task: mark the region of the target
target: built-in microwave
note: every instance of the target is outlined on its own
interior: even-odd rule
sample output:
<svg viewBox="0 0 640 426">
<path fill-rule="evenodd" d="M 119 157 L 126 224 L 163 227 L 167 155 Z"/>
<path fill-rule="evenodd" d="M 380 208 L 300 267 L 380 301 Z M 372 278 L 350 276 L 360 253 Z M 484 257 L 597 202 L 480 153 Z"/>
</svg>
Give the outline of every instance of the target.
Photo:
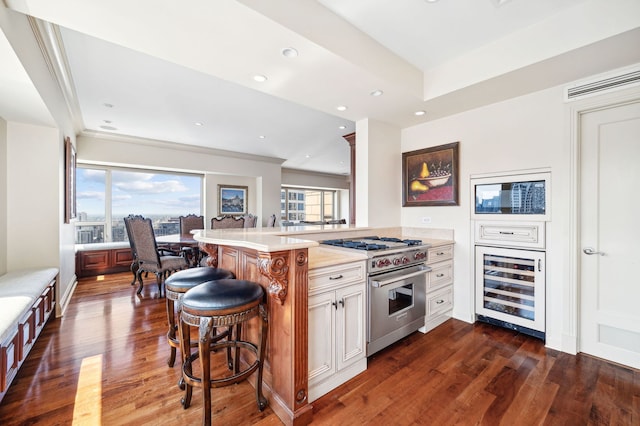
<svg viewBox="0 0 640 426">
<path fill-rule="evenodd" d="M 547 171 L 539 171 L 534 173 L 529 172 L 489 175 L 479 175 L 471 176 L 472 210 L 473 219 L 496 220 L 512 220 L 545 221 L 550 220 L 550 181 L 551 173 Z"/>
</svg>

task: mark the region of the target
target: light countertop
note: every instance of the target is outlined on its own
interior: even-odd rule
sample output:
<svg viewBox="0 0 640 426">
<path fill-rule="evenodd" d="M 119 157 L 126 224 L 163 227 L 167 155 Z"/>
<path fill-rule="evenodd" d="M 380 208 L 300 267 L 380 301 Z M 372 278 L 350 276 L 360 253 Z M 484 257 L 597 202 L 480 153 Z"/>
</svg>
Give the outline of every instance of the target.
<svg viewBox="0 0 640 426">
<path fill-rule="evenodd" d="M 332 266 L 354 262 L 368 259 L 366 252 L 357 250 L 349 251 L 335 249 L 329 246 L 310 247 L 308 253 L 309 264 L 308 266 L 310 270 L 327 266 Z"/>
<path fill-rule="evenodd" d="M 305 226 L 293 226 L 269 228 L 249 228 L 213 229 L 200 230 L 194 233 L 194 239 L 205 243 L 243 247 L 265 252 L 314 247 L 318 246 L 317 238 L 308 238 L 313 234 L 327 235 L 326 239 L 334 237 L 332 235 L 365 230 L 370 228 L 357 228 L 346 225 L 309 225 Z"/>
<path fill-rule="evenodd" d="M 318 241 L 336 238 L 349 238 L 371 234 L 378 234 L 386 236 L 400 236 L 404 238 L 410 238 L 421 239 L 424 243 L 435 247 L 454 243 L 453 238 L 449 239 L 447 233 L 437 232 L 431 237 L 425 229 L 418 232 L 414 229 L 409 229 L 405 232 L 400 228 L 384 228 L 354 227 L 347 225 L 308 225 L 268 228 L 248 228 L 214 229 L 200 230 L 194 233 L 194 239 L 198 241 L 211 244 L 242 247 L 265 252 L 271 252 L 304 248 L 316 248 L 309 257 L 318 257 L 317 264 L 322 264 L 325 258 L 331 258 L 332 264 L 345 263 L 351 260 L 340 261 L 340 257 L 347 259 L 352 258 L 343 251 L 336 251 L 324 246 L 320 246 Z M 366 259 L 366 255 L 354 252 L 352 260 Z"/>
</svg>

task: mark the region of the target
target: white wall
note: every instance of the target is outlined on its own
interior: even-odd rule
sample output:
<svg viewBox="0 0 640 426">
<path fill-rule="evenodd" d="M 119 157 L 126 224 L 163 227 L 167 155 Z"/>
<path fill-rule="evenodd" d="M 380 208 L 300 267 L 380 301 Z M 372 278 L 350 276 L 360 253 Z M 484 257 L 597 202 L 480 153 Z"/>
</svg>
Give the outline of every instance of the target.
<svg viewBox="0 0 640 426">
<path fill-rule="evenodd" d="M 454 316 L 465 321 L 473 322 L 473 246 L 470 217 L 471 209 L 469 176 L 475 174 L 547 167 L 551 168 L 551 220 L 547 225 L 547 345 L 561 350 L 564 308 L 563 291 L 569 280 L 568 261 L 569 257 L 570 201 L 567 196 L 570 192 L 570 154 L 569 125 L 561 86 L 402 130 L 402 152 L 410 151 L 460 141 L 459 207 L 409 207 L 401 209 L 402 227 L 422 227 L 421 218 L 427 216 L 433 221 L 429 226 L 435 228 L 451 228 L 455 230 Z"/>
<path fill-rule="evenodd" d="M 5 120 L 0 117 L 0 165 L 3 165 L 0 169 L 0 274 L 7 273 L 7 268 L 7 223 L 7 124 Z"/>
<path fill-rule="evenodd" d="M 401 189 L 401 133 L 399 128 L 371 119 L 364 119 L 356 122 L 356 226 L 387 227 L 399 226 L 400 220 L 399 209 L 401 205 L 402 194 Z"/>
</svg>

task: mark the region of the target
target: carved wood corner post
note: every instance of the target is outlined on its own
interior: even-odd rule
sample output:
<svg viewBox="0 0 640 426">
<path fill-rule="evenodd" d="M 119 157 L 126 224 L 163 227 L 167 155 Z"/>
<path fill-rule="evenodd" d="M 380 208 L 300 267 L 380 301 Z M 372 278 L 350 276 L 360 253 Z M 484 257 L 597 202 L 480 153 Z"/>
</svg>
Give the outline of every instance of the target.
<svg viewBox="0 0 640 426">
<path fill-rule="evenodd" d="M 302 249 L 271 252 L 258 252 L 258 267 L 261 275 L 268 279 L 268 295 L 271 299 L 269 325 L 272 385 L 273 390 L 282 404 L 272 404 L 273 410 L 285 424 L 302 425 L 310 423 L 312 416 L 312 407 L 308 402 L 308 249 Z"/>
<path fill-rule="evenodd" d="M 201 251 L 205 252 L 208 256 L 205 261 L 208 267 L 218 267 L 218 245 L 216 244 L 207 243 L 203 242 L 199 242 L 198 244 Z"/>
</svg>

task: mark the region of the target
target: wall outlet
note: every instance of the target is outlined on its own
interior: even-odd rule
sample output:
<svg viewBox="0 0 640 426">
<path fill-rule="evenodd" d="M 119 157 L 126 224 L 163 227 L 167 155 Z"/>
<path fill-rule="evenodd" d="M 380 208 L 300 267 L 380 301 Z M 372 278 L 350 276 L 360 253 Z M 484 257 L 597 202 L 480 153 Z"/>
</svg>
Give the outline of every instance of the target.
<svg viewBox="0 0 640 426">
<path fill-rule="evenodd" d="M 424 224 L 430 224 L 432 221 L 431 217 L 422 217 L 421 219 L 421 223 Z"/>
</svg>

